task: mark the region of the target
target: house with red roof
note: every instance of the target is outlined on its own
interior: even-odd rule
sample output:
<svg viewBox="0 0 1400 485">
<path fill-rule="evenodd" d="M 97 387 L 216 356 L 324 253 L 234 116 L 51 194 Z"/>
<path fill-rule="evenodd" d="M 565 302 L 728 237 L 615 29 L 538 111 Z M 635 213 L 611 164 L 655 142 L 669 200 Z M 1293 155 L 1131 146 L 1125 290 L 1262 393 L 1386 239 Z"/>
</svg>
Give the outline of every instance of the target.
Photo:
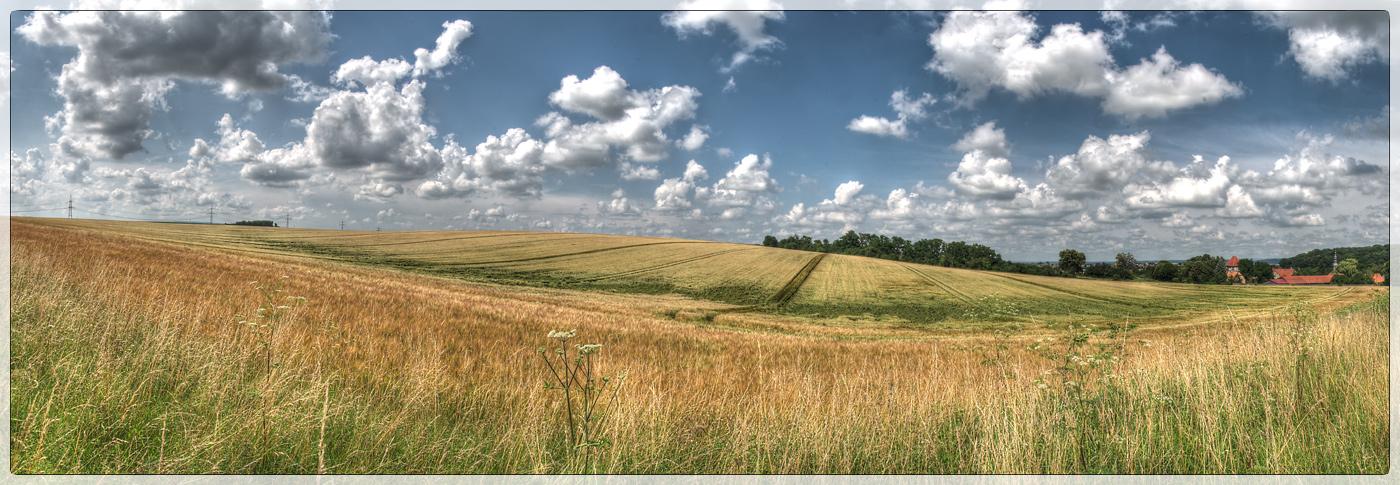
<svg viewBox="0 0 1400 485">
<path fill-rule="evenodd" d="M 1330 284 L 1334 274 L 1329 274 L 1325 275 L 1297 276 L 1294 275 L 1286 276 L 1270 280 L 1261 284 L 1288 285 L 1317 285 Z"/>
<path fill-rule="evenodd" d="M 1275 279 L 1280 278 L 1287 276 L 1293 276 L 1295 271 L 1294 269 L 1290 268 L 1275 268 L 1273 271 Z"/>
<path fill-rule="evenodd" d="M 1239 258 L 1236 256 L 1232 256 L 1225 265 L 1226 273 L 1226 280 L 1233 284 L 1246 284 L 1246 280 L 1239 270 Z"/>
</svg>

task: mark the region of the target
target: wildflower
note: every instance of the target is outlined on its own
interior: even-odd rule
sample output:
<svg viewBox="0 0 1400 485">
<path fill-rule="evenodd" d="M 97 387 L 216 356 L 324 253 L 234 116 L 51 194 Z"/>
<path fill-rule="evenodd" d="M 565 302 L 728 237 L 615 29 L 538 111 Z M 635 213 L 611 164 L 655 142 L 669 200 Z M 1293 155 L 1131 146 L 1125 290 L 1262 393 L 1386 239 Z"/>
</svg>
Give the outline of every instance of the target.
<svg viewBox="0 0 1400 485">
<path fill-rule="evenodd" d="M 548 338 L 559 339 L 566 339 L 573 338 L 577 330 L 575 329 L 567 332 L 561 331 L 550 331 L 548 334 Z"/>
</svg>

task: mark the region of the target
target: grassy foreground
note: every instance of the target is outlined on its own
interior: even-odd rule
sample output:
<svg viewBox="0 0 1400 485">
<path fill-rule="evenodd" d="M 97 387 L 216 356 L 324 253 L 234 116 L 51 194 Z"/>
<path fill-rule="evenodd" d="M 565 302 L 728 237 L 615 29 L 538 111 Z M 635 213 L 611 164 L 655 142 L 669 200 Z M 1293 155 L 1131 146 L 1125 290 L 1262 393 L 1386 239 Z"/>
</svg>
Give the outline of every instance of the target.
<svg viewBox="0 0 1400 485">
<path fill-rule="evenodd" d="M 1033 321 L 1004 323 L 982 337 L 856 341 L 718 329 L 664 317 L 705 303 L 671 296 L 601 295 L 535 288 L 513 289 L 273 255 L 254 255 L 17 223 L 12 228 L 11 472 L 33 473 L 1385 473 L 1389 470 L 1388 289 L 1377 289 L 1341 308 L 1303 305 L 1191 327 L 1115 331 L 1066 323 L 1050 328 Z M 559 393 L 544 388 L 546 370 L 534 349 L 548 345 L 547 331 L 578 328 L 581 343 L 601 342 L 602 367 L 630 374 L 600 430 L 607 443 L 581 451 L 570 450 Z M 307 301 L 264 327 L 245 324 L 264 302 L 252 281 L 286 285 L 278 296 L 302 296 Z"/>
</svg>

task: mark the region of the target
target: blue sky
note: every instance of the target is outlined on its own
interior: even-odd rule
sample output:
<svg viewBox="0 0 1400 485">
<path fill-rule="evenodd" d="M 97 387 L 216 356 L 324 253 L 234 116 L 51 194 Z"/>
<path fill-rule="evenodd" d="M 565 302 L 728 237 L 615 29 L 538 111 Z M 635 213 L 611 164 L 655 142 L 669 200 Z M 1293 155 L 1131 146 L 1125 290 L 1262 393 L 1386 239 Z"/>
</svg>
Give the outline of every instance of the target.
<svg viewBox="0 0 1400 485">
<path fill-rule="evenodd" d="M 80 216 L 164 220 L 220 220 L 291 218 L 293 227 L 402 230 L 515 229 L 648 235 L 755 243 L 767 234 L 834 238 L 847 230 L 984 243 L 1016 261 L 1052 260 L 1061 248 L 1079 248 L 1096 261 L 1126 250 L 1147 261 L 1208 253 L 1275 258 L 1318 247 L 1370 245 L 1389 241 L 1389 24 L 1386 12 L 782 12 L 774 2 L 753 2 L 750 11 L 472 12 L 12 13 L 11 18 L 11 209 L 17 215 L 59 216 L 71 193 Z"/>
</svg>

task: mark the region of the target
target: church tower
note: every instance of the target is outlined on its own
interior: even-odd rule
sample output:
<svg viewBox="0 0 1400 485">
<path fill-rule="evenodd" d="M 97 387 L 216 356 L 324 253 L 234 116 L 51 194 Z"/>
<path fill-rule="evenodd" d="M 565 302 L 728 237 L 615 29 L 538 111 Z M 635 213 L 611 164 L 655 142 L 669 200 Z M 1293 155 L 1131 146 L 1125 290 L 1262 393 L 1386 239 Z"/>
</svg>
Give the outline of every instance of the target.
<svg viewBox="0 0 1400 485">
<path fill-rule="evenodd" d="M 1334 274 L 1337 272 L 1338 262 L 1337 252 L 1334 249 L 1334 262 L 1332 272 Z"/>
</svg>

